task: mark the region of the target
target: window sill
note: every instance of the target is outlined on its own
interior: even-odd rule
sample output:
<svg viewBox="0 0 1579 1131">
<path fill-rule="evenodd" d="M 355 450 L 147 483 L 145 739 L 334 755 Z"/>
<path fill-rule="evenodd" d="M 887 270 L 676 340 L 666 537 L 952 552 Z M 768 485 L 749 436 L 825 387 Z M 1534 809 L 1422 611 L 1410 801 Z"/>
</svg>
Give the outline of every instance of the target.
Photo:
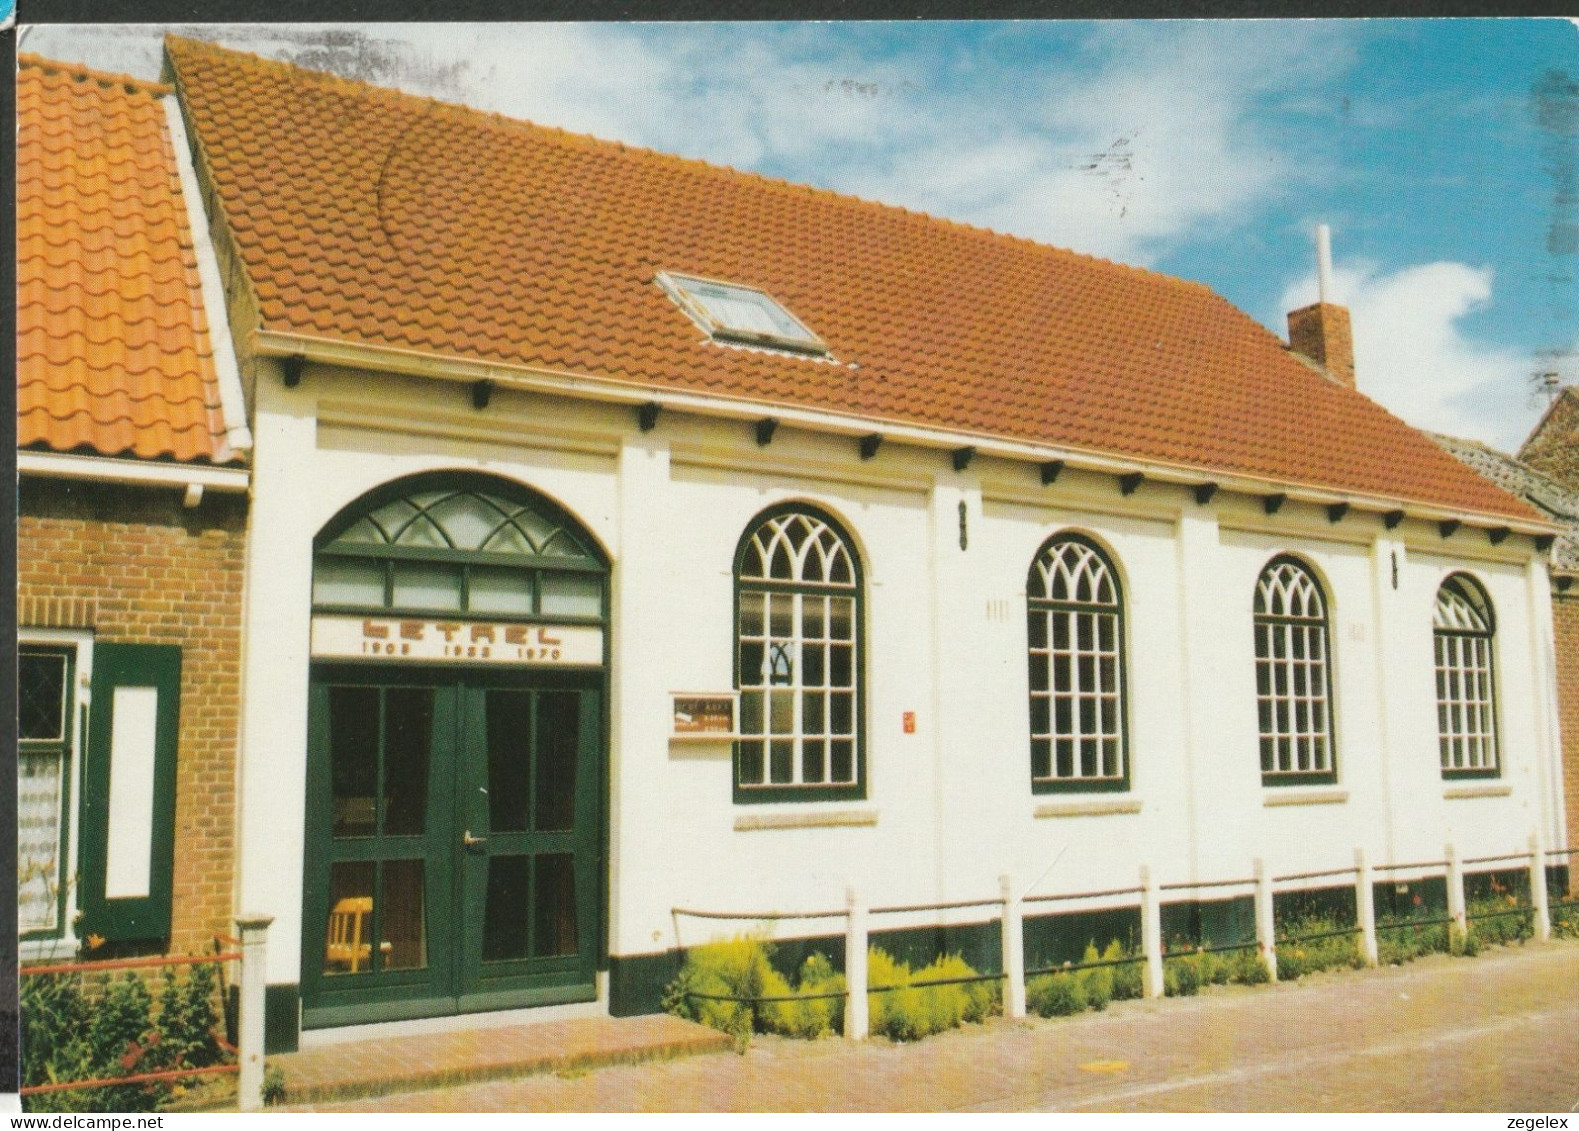
<svg viewBox="0 0 1579 1131">
<path fill-rule="evenodd" d="M 1449 785 L 1444 787 L 1443 795 L 1444 799 L 1464 799 L 1511 796 L 1512 786 L 1505 783 L 1485 783 L 1481 784 Z"/>
<path fill-rule="evenodd" d="M 1320 805 L 1327 804 L 1345 804 L 1349 798 L 1349 790 L 1333 788 L 1313 789 L 1295 789 L 1281 786 L 1276 792 L 1268 792 L 1263 796 L 1263 807 Z"/>
<path fill-rule="evenodd" d="M 770 829 L 784 829 L 875 826 L 878 822 L 878 810 L 873 808 L 811 811 L 758 813 L 738 815 L 734 821 L 734 831 L 750 831 Z"/>
<path fill-rule="evenodd" d="M 1136 814 L 1142 810 L 1143 802 L 1137 798 L 1095 798 L 1088 799 L 1047 802 L 1037 805 L 1032 814 L 1037 819 L 1050 818 Z"/>
</svg>

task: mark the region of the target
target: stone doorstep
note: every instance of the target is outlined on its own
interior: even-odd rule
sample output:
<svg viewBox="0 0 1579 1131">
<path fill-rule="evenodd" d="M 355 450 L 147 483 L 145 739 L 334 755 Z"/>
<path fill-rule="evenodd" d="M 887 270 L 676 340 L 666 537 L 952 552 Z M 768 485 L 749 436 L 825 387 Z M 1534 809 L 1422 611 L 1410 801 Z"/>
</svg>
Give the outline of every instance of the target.
<svg viewBox="0 0 1579 1131">
<path fill-rule="evenodd" d="M 268 1064 L 284 1073 L 286 1105 L 306 1105 L 550 1072 L 578 1072 L 594 1068 L 731 1050 L 734 1043 L 726 1034 L 665 1014 L 626 1018 L 591 1018 L 398 1037 L 366 1042 L 349 1042 L 268 1057 Z"/>
</svg>

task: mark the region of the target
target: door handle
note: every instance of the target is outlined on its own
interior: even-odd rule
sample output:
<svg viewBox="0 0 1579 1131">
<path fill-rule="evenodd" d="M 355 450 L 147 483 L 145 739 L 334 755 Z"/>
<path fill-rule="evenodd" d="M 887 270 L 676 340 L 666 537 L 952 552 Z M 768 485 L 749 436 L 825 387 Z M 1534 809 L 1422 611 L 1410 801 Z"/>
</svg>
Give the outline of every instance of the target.
<svg viewBox="0 0 1579 1131">
<path fill-rule="evenodd" d="M 487 838 L 474 836 L 468 828 L 463 835 L 463 845 L 468 851 L 479 852 L 487 843 Z"/>
</svg>

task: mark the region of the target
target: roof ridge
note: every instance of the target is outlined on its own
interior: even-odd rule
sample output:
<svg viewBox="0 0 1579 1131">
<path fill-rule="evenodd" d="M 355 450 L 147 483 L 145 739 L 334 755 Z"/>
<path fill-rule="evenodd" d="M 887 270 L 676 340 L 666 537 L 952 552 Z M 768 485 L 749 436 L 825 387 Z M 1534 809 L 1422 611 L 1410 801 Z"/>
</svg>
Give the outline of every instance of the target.
<svg viewBox="0 0 1579 1131">
<path fill-rule="evenodd" d="M 18 71 L 26 69 L 39 70 L 47 74 L 59 74 L 83 81 L 91 81 L 107 89 L 121 87 L 128 93 L 144 93 L 157 97 L 171 93 L 174 89 L 170 85 L 142 79 L 126 74 L 96 70 L 83 64 L 55 60 L 33 53 L 19 53 L 16 57 Z"/>
<path fill-rule="evenodd" d="M 708 160 L 680 155 L 615 139 L 601 137 L 440 98 L 420 94 L 302 66 L 204 40 L 167 34 L 164 43 L 189 46 L 195 50 L 253 60 L 259 65 L 311 77 L 318 81 L 392 101 L 409 101 L 508 129 L 523 129 L 561 143 L 602 150 L 618 151 L 727 179 L 744 180 L 782 192 L 813 195 L 890 214 L 902 219 L 923 221 L 1024 248 L 1037 254 L 1052 254 L 1085 263 L 1097 268 L 1137 275 L 1222 298 L 1206 284 L 1147 268 L 1060 246 L 925 211 Z"/>
</svg>

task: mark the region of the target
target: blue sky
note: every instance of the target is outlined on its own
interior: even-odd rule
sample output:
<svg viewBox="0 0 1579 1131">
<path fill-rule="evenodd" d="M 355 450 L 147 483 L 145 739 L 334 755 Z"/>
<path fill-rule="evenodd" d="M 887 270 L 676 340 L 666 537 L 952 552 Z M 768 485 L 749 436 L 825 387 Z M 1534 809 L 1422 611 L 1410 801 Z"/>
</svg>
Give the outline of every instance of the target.
<svg viewBox="0 0 1579 1131">
<path fill-rule="evenodd" d="M 1412 423 L 1515 449 L 1543 407 L 1529 380 L 1541 368 L 1579 384 L 1579 26 L 1562 20 L 1365 21 L 411 25 L 183 29 L 229 45 L 550 124 L 857 194 L 1204 281 L 1282 335 L 1286 309 L 1314 299 L 1313 225 L 1332 226 L 1338 298 L 1353 310 L 1360 388 Z M 152 78 L 158 74 L 160 28 L 37 28 L 28 30 L 21 49 Z"/>
</svg>

